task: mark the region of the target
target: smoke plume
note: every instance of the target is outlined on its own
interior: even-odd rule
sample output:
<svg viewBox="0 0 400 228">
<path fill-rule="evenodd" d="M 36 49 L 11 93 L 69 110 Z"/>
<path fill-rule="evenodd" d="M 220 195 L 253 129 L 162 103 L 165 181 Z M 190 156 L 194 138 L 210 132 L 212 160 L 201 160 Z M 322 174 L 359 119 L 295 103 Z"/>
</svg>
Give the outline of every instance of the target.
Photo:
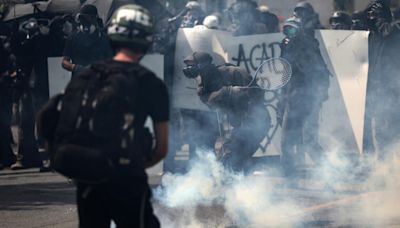
<svg viewBox="0 0 400 228">
<path fill-rule="evenodd" d="M 163 176 L 162 183 L 155 191 L 155 210 L 162 223 L 163 227 L 172 228 L 187 227 L 191 228 L 214 227 L 250 227 L 254 228 L 273 227 L 303 227 L 312 226 L 323 227 L 354 226 L 384 227 L 399 223 L 400 211 L 396 209 L 400 202 L 400 195 L 398 191 L 400 183 L 400 157 L 393 155 L 386 160 L 378 161 L 374 158 L 366 158 L 361 169 L 356 166 L 337 151 L 330 152 L 326 163 L 312 171 L 313 175 L 309 176 L 305 179 L 300 179 L 291 180 L 278 175 L 276 171 L 265 171 L 261 174 L 251 174 L 235 173 L 225 169 L 217 160 L 213 153 L 203 151 L 198 154 L 198 158 L 192 162 L 191 169 L 185 174 L 174 174 L 168 173 Z"/>
</svg>

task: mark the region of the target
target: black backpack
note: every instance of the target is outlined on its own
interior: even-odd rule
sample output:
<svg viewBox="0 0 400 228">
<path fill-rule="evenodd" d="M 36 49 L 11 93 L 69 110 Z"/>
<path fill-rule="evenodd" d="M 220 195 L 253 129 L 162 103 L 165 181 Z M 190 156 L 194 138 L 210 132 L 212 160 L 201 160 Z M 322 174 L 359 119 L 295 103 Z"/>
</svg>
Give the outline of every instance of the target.
<svg viewBox="0 0 400 228">
<path fill-rule="evenodd" d="M 59 112 L 58 119 L 55 129 L 53 142 L 51 146 L 51 164 L 55 171 L 80 182 L 91 183 L 102 183 L 113 178 L 131 178 L 137 172 L 143 172 L 145 162 L 152 148 L 152 136 L 148 129 L 142 126 L 135 126 L 135 109 L 138 79 L 146 73 L 145 69 L 137 65 L 127 69 L 122 69 L 121 67 L 111 66 L 106 63 L 99 63 L 93 65 L 87 70 L 72 80 L 62 97 L 53 107 Z"/>
</svg>

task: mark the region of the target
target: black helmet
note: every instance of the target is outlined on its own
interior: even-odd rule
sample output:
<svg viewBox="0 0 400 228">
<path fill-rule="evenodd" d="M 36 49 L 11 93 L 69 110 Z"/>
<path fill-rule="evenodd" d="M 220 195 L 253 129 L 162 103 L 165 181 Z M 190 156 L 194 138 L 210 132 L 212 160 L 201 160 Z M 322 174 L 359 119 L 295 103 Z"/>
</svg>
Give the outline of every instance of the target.
<svg viewBox="0 0 400 228">
<path fill-rule="evenodd" d="M 294 17 L 290 17 L 292 18 L 287 19 L 284 24 L 283 27 L 283 33 L 289 38 L 293 38 L 297 36 L 302 30 L 302 24 L 299 18 Z"/>
<path fill-rule="evenodd" d="M 201 10 L 201 5 L 196 1 L 189 1 L 185 6 L 186 9 L 189 10 L 196 10 L 201 11 L 202 9 Z"/>
<path fill-rule="evenodd" d="M 80 11 L 76 16 L 76 22 L 81 24 L 84 23 L 92 23 L 97 20 L 98 16 L 98 12 L 96 6 L 89 4 L 81 7 Z"/>
<path fill-rule="evenodd" d="M 107 32 L 112 44 L 114 48 L 125 47 L 144 52 L 149 48 L 152 42 L 154 29 L 153 19 L 149 11 L 141 6 L 133 4 L 129 4 L 120 7 L 115 10 L 107 27 Z"/>
<path fill-rule="evenodd" d="M 353 12 L 352 17 L 352 29 L 355 30 L 366 30 L 368 29 L 367 22 L 367 15 L 365 11 L 360 10 L 358 11 Z"/>
<path fill-rule="evenodd" d="M 365 11 L 359 10 L 355 11 L 354 11 L 352 15 L 352 20 L 366 20 L 367 16 Z"/>
<path fill-rule="evenodd" d="M 88 5 L 85 5 L 81 8 L 79 13 L 84 15 L 95 16 L 97 17 L 98 16 L 98 12 L 96 6 L 90 4 L 86 4 Z"/>
<path fill-rule="evenodd" d="M 347 12 L 341 11 L 335 11 L 331 17 L 330 16 L 329 22 L 332 28 L 332 29 L 339 30 L 339 29 L 343 30 L 347 30 L 351 29 L 352 22 L 352 18 L 351 17 Z"/>
<path fill-rule="evenodd" d="M 307 18 L 312 17 L 315 13 L 313 6 L 310 3 L 306 2 L 299 2 L 294 9 L 294 16 L 295 16 L 299 18 Z"/>
<path fill-rule="evenodd" d="M 184 61 L 184 63 L 193 62 L 196 64 L 211 64 L 213 60 L 212 56 L 208 53 L 204 52 L 195 52 L 185 58 Z"/>
</svg>

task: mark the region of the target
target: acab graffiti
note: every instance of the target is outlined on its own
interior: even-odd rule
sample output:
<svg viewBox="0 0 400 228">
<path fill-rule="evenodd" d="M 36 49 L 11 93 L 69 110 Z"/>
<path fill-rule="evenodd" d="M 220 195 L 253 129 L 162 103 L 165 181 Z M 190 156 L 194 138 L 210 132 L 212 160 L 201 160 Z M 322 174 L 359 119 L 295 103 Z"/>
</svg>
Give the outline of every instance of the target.
<svg viewBox="0 0 400 228">
<path fill-rule="evenodd" d="M 279 57 L 281 52 L 280 43 L 278 42 L 272 42 L 268 44 L 264 43 L 255 45 L 250 48 L 245 48 L 244 44 L 239 44 L 238 49 L 238 55 L 231 58 L 234 64 L 238 66 L 243 67 L 250 73 L 256 71 L 259 66 L 264 61 L 271 58 L 275 57 Z"/>
<path fill-rule="evenodd" d="M 231 58 L 233 64 L 245 69 L 251 74 L 255 72 L 260 65 L 266 60 L 271 59 L 269 58 L 279 57 L 281 54 L 280 42 L 277 42 L 265 43 L 257 44 L 249 48 L 243 44 L 238 45 L 238 53 L 236 57 L 235 56 Z M 274 137 L 279 127 L 279 124 L 277 118 L 278 114 L 278 110 L 277 106 L 279 95 L 279 91 L 265 91 L 265 100 L 266 110 L 268 111 L 270 124 L 268 129 L 266 129 L 266 144 L 262 147 L 262 151 L 266 151 L 266 148 L 271 144 Z"/>
</svg>

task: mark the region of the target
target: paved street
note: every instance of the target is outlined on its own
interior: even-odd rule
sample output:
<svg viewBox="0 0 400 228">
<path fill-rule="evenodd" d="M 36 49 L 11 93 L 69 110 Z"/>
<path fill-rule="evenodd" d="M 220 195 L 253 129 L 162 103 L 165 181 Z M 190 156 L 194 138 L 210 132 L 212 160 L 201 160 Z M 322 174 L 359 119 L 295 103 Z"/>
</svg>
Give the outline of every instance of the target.
<svg viewBox="0 0 400 228">
<path fill-rule="evenodd" d="M 64 178 L 54 173 L 39 173 L 37 168 L 17 171 L 0 171 L 0 219 L 2 228 L 16 228 L 53 227 L 62 228 L 77 227 L 77 221 L 74 194 L 74 186 Z"/>
<path fill-rule="evenodd" d="M 74 204 L 74 185 L 63 177 L 55 173 L 39 173 L 37 169 L 29 169 L 25 170 L 15 171 L 6 170 L 0 171 L 0 228 L 34 228 L 38 227 L 71 228 L 77 227 L 76 208 Z M 296 200 L 296 204 L 302 207 L 291 213 L 287 219 L 299 220 L 290 227 L 367 227 L 400 227 L 400 220 L 397 214 L 380 215 L 365 221 L 367 215 L 354 213 L 360 210 L 359 204 L 364 201 L 379 198 L 390 193 L 382 192 L 364 192 L 365 185 L 347 184 L 328 187 L 325 183 L 313 180 L 296 180 L 291 187 L 287 187 L 287 180 L 281 177 L 268 177 L 256 172 L 255 178 L 269 178 L 277 187 L 273 193 L 277 202 L 290 195 Z M 228 227 L 226 226 L 216 226 L 224 219 L 225 211 L 221 205 L 215 204 L 211 206 L 198 206 L 195 213 L 196 219 L 206 227 Z M 168 217 L 177 219 L 182 211 L 162 206 L 155 202 L 156 213 L 162 213 L 164 219 Z M 151 178 L 152 187 L 160 182 L 160 178 Z M 164 227 L 175 228 L 170 222 L 164 222 Z M 288 227 L 283 223 L 282 227 Z M 275 210 L 283 210 L 278 208 Z"/>
<path fill-rule="evenodd" d="M 63 228 L 73 228 L 77 227 L 77 215 L 75 203 L 75 195 L 74 185 L 65 178 L 55 173 L 39 173 L 38 169 L 28 169 L 17 171 L 6 170 L 0 171 L 0 228 L 33 228 L 40 227 Z M 150 182 L 159 182 L 158 178 L 151 178 Z"/>
</svg>

